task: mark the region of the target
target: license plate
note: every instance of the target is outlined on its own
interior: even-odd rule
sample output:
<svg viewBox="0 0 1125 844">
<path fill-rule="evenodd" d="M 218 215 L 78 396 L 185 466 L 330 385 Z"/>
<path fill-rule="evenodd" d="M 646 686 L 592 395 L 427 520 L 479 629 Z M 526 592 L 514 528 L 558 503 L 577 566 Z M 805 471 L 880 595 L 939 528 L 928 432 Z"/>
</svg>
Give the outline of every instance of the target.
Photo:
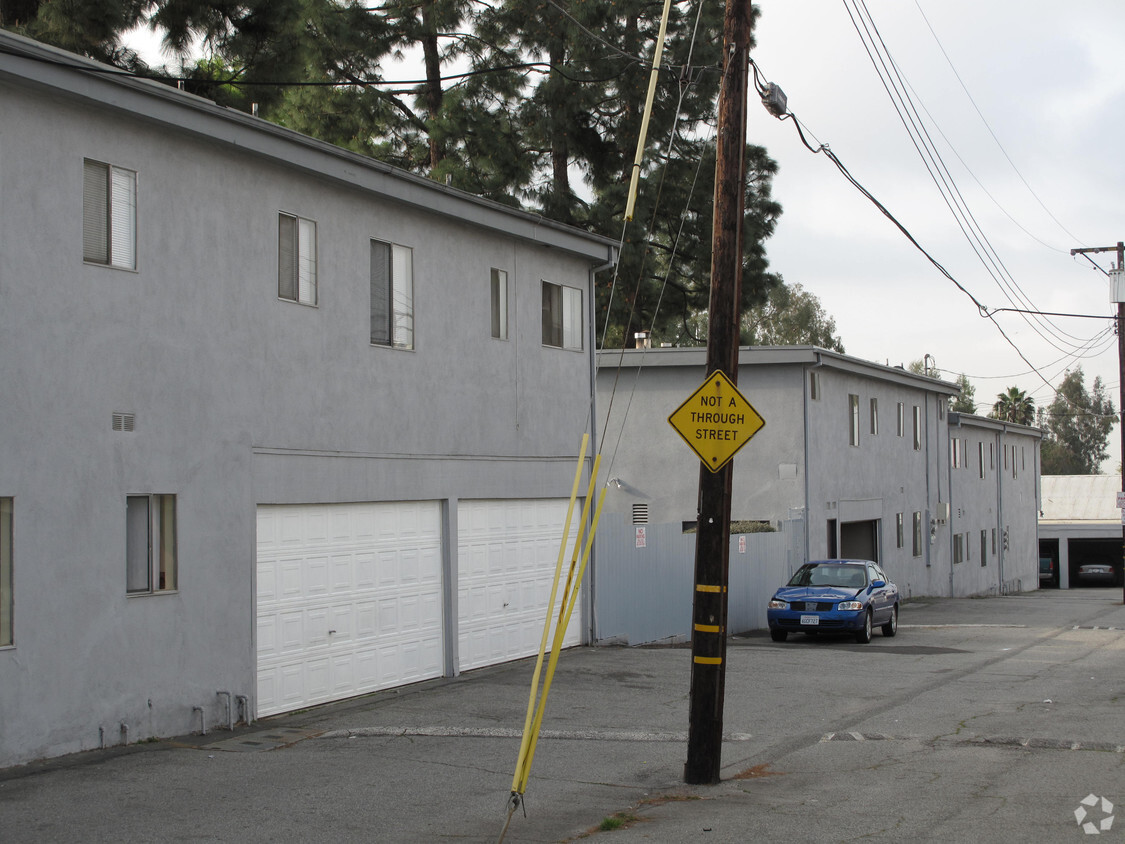
<svg viewBox="0 0 1125 844">
<path fill-rule="evenodd" d="M 819 616 L 813 615 L 802 615 L 800 618 L 800 624 L 804 626 L 805 625 L 810 625 L 815 626 L 819 624 Z"/>
</svg>

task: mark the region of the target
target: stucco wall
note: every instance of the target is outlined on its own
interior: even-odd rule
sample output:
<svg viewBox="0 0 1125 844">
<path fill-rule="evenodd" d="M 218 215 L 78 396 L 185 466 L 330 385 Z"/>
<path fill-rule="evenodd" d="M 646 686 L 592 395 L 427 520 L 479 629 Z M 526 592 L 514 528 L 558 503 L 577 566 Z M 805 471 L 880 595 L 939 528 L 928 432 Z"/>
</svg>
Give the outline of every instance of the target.
<svg viewBox="0 0 1125 844">
<path fill-rule="evenodd" d="M 954 502 L 949 528 L 950 535 L 962 534 L 966 560 L 952 564 L 953 594 L 960 596 L 1028 590 L 1038 587 L 1038 492 L 1040 435 L 1035 429 L 959 414 L 949 429 L 949 436 L 963 443 L 959 467 L 949 463 Z M 981 535 L 984 531 L 986 553 L 982 558 Z"/>
<path fill-rule="evenodd" d="M 1039 431 L 946 411 L 954 385 L 807 347 L 766 347 L 741 350 L 738 387 L 767 423 L 735 458 L 732 519 L 764 519 L 776 524 L 805 510 L 803 556 L 814 559 L 849 553 L 844 536 L 849 530 L 874 532 L 871 551 L 907 596 L 977 595 L 1035 588 L 1036 527 Z M 607 422 L 603 450 L 614 458 L 607 475 L 622 482 L 610 486 L 606 508 L 628 521 L 634 503 L 649 504 L 649 524 L 664 527 L 695 519 L 700 461 L 667 422 L 667 418 L 704 380 L 706 355 L 701 349 L 656 349 L 599 355 L 598 412 Z M 976 466 L 978 441 L 993 442 L 998 466 L 982 483 L 971 467 Z M 599 567 L 605 568 L 634 555 L 629 548 L 619 553 L 604 540 L 599 546 Z M 968 467 L 951 468 L 951 437 L 963 438 Z M 953 563 L 954 536 L 960 534 L 969 554 L 966 562 Z M 851 395 L 858 398 L 858 442 L 852 443 Z M 989 557 L 981 566 L 979 533 L 987 530 Z M 1002 463 L 1005 446 L 1017 461 L 1015 474 Z M 915 554 L 914 513 L 919 515 L 921 540 Z M 914 408 L 919 412 L 919 448 L 914 447 Z M 872 399 L 877 403 L 877 426 L 872 431 Z M 991 550 L 992 527 L 997 528 L 997 552 Z M 599 618 L 609 612 L 599 599 Z M 896 527 L 902 514 L 901 546 Z M 902 408 L 902 434 L 899 430 L 899 404 Z M 1007 527 L 1008 549 L 1002 546 Z"/>
<path fill-rule="evenodd" d="M 638 365 L 645 363 L 640 352 L 628 352 L 618 377 L 615 352 L 600 355 L 597 400 L 604 435 L 602 446 L 608 468 L 603 469 L 607 478 L 620 478 L 622 487 L 610 486 L 606 501 L 606 512 L 630 513 L 633 503 L 648 503 L 650 522 L 676 524 L 696 521 L 700 459 L 667 419 L 704 381 L 704 349 L 665 349 L 652 350 L 638 378 Z M 787 517 L 789 508 L 802 508 L 804 495 L 804 444 L 802 410 L 798 399 L 802 368 L 759 366 L 747 363 L 739 369 L 738 388 L 766 423 L 734 457 L 732 512 L 733 520 L 766 520 L 774 524 Z"/>
<path fill-rule="evenodd" d="M 540 279 L 588 289 L 592 258 L 473 226 L 470 203 L 461 221 L 372 196 L 224 145 L 104 108 L 0 81 L 5 118 L 0 144 L 0 391 L 0 496 L 14 497 L 15 647 L 0 650 L 0 765 L 119 742 L 124 723 L 130 740 L 188 732 L 199 724 L 190 707 L 205 704 L 212 723 L 216 689 L 254 696 L 253 597 L 255 508 L 257 503 L 567 496 L 582 432 L 589 426 L 590 372 L 588 353 L 542 347 Z M 83 157 L 137 171 L 137 272 L 82 263 Z M 144 493 L 176 494 L 180 588 L 172 594 L 125 597 L 125 496 Z M 415 349 L 404 351 L 369 346 L 369 238 L 414 248 Z M 277 298 L 277 212 L 300 214 L 318 223 L 318 306 L 303 306 Z M 490 338 L 490 267 L 507 270 L 511 286 L 511 340 Z M 113 412 L 136 413 L 134 433 L 111 431 Z"/>
<path fill-rule="evenodd" d="M 810 455 L 808 514 L 810 559 L 829 557 L 829 519 L 842 523 L 878 520 L 880 526 L 878 552 L 879 561 L 907 597 L 914 594 L 943 594 L 949 586 L 945 539 L 940 531 L 931 543 L 930 522 L 940 501 L 950 501 L 944 461 L 947 423 L 939 409 L 945 397 L 922 388 L 851 371 L 823 368 L 819 371 L 821 398 L 809 401 Z M 851 445 L 851 409 L 849 396 L 858 396 L 859 444 Z M 913 554 L 913 513 L 920 512 L 923 531 L 920 555 Z M 914 407 L 920 408 L 921 426 L 920 449 L 914 449 Z M 871 432 L 871 399 L 877 400 L 877 435 Z M 903 545 L 898 545 L 896 516 L 903 514 Z M 900 437 L 898 426 L 898 405 L 902 403 L 903 429 Z"/>
</svg>

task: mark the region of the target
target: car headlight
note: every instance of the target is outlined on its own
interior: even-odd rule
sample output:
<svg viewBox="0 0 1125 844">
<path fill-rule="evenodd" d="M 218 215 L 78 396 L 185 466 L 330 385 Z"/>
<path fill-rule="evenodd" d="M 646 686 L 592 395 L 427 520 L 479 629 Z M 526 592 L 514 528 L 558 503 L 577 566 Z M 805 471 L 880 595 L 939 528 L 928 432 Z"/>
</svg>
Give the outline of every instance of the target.
<svg viewBox="0 0 1125 844">
<path fill-rule="evenodd" d="M 846 601 L 838 603 L 838 609 L 842 611 L 857 611 L 863 609 L 863 604 L 858 601 Z"/>
<path fill-rule="evenodd" d="M 788 606 L 786 602 L 782 600 L 774 598 L 768 602 L 768 609 L 780 609 L 782 610 L 787 609 Z"/>
</svg>

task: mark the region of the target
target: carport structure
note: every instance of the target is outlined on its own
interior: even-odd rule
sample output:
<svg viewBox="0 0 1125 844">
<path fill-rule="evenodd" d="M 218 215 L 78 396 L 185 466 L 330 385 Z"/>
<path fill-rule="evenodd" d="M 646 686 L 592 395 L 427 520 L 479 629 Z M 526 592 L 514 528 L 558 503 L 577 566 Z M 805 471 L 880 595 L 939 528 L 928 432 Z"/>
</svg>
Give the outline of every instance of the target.
<svg viewBox="0 0 1125 844">
<path fill-rule="evenodd" d="M 1089 563 L 1101 563 L 1113 566 L 1115 573 L 1114 585 L 1120 587 L 1122 583 L 1122 516 L 1115 503 L 1122 482 L 1116 475 L 1044 475 L 1041 479 L 1041 507 L 1039 521 L 1039 545 L 1041 557 L 1052 557 L 1060 578 L 1054 586 L 1061 588 L 1084 585 L 1076 578 L 1079 566 Z"/>
</svg>

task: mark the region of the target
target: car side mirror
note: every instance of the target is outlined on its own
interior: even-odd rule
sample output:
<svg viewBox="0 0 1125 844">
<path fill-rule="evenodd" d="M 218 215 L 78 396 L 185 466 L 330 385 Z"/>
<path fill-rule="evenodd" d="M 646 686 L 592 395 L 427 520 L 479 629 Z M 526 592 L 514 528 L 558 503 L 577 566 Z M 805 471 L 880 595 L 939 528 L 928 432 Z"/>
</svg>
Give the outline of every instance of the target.
<svg viewBox="0 0 1125 844">
<path fill-rule="evenodd" d="M 880 589 L 886 587 L 886 582 L 882 580 L 876 580 L 871 584 L 873 589 Z"/>
</svg>

